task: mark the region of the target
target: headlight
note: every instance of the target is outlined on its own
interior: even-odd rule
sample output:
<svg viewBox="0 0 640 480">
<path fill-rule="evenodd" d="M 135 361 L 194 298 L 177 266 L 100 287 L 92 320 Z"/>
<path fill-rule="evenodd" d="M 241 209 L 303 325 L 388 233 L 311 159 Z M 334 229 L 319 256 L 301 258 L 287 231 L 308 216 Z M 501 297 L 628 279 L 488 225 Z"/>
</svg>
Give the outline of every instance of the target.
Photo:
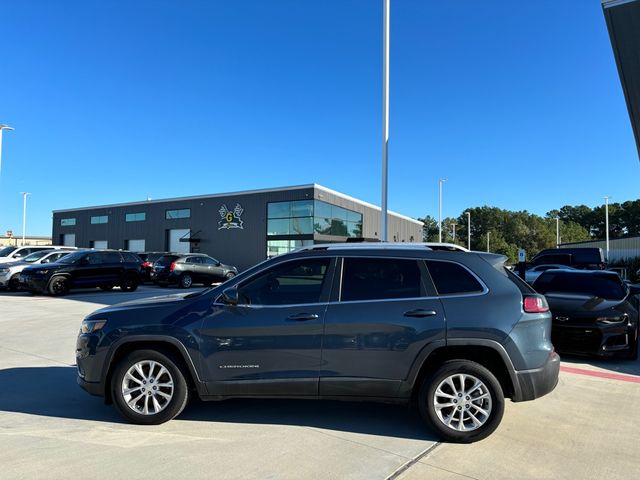
<svg viewBox="0 0 640 480">
<path fill-rule="evenodd" d="M 10 269 L 8 268 L 0 268 L 0 274 L 10 273 Z"/>
<path fill-rule="evenodd" d="M 625 315 L 621 315 L 623 316 L 615 317 L 598 317 L 596 322 L 607 325 L 621 324 L 627 321 L 629 316 Z"/>
<path fill-rule="evenodd" d="M 102 329 L 107 322 L 107 320 L 100 319 L 102 320 L 83 320 L 81 327 L 81 333 L 86 334 L 93 333 Z"/>
</svg>

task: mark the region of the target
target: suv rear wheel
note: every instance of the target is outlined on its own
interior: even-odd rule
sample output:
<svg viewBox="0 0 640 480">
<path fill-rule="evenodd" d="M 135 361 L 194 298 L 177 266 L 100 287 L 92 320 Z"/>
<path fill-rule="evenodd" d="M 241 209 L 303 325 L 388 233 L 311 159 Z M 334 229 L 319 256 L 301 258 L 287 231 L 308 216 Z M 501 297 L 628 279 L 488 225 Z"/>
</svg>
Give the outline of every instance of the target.
<svg viewBox="0 0 640 480">
<path fill-rule="evenodd" d="M 422 418 L 447 441 L 461 443 L 471 443 L 489 436 L 500 424 L 504 410 L 504 396 L 503 391 L 497 379 L 488 369 L 477 363 L 467 360 L 452 360 L 446 362 L 432 375 L 424 380 L 419 391 L 419 407 Z"/>
<path fill-rule="evenodd" d="M 136 290 L 138 286 L 139 282 L 138 278 L 134 275 L 128 273 L 123 279 L 120 286 L 121 291 L 132 292 Z"/>
<path fill-rule="evenodd" d="M 130 421 L 137 424 L 152 425 L 160 424 L 170 420 L 180 414 L 187 404 L 189 392 L 184 373 L 171 358 L 155 350 L 137 350 L 129 354 L 119 362 L 115 369 L 111 384 L 113 402 L 121 414 Z"/>
<path fill-rule="evenodd" d="M 180 287 L 185 288 L 189 288 L 193 285 L 193 280 L 190 274 L 186 273 L 184 273 L 180 278 L 179 285 L 180 283 Z"/>
</svg>

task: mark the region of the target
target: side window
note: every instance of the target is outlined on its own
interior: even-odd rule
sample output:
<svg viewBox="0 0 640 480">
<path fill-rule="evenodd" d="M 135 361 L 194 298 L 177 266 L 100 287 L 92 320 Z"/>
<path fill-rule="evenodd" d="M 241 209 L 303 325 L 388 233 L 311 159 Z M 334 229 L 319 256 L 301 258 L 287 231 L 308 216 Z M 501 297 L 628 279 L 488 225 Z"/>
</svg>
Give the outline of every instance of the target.
<svg viewBox="0 0 640 480">
<path fill-rule="evenodd" d="M 217 261 L 211 258 L 205 257 L 202 259 L 204 264 L 209 265 L 216 265 L 217 263 Z"/>
<path fill-rule="evenodd" d="M 136 255 L 132 253 L 127 252 L 123 252 L 122 255 L 124 259 L 125 262 L 130 263 L 142 263 L 142 260 Z"/>
<path fill-rule="evenodd" d="M 403 298 L 414 298 L 422 296 L 420 269 L 416 260 L 373 258 L 345 258 L 343 269 L 341 301 L 369 300 Z"/>
<path fill-rule="evenodd" d="M 95 265 L 102 264 L 103 262 L 102 255 L 98 253 L 92 253 L 94 254 L 90 254 L 86 257 L 88 265 Z"/>
<path fill-rule="evenodd" d="M 479 293 L 483 291 L 483 287 L 473 275 L 465 268 L 457 263 L 438 261 L 426 261 L 427 267 L 439 295 L 458 294 Z"/>
<path fill-rule="evenodd" d="M 279 305 L 319 303 L 331 258 L 315 258 L 313 259 L 303 259 L 284 263 L 273 267 L 242 284 L 238 290 L 240 303 L 259 305 Z"/>
</svg>

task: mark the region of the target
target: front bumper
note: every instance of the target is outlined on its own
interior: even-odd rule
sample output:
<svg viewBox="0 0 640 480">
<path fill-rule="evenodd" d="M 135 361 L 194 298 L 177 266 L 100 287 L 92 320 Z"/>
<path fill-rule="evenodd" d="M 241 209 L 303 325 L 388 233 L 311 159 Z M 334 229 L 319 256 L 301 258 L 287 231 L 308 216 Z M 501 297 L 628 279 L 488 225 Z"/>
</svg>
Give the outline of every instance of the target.
<svg viewBox="0 0 640 480">
<path fill-rule="evenodd" d="M 47 286 L 49 278 L 45 276 L 41 277 L 31 276 L 26 276 L 22 274 L 19 277 L 19 287 L 24 290 L 36 292 L 44 292 Z"/>
<path fill-rule="evenodd" d="M 558 382 L 560 363 L 560 356 L 553 350 L 550 354 L 544 366 L 538 369 L 515 371 L 517 384 L 515 389 L 515 393 L 512 399 L 515 402 L 527 401 L 536 399 L 549 393 L 555 388 Z"/>
<path fill-rule="evenodd" d="M 103 386 L 101 382 L 88 382 L 79 375 L 77 377 L 77 382 L 79 386 L 90 394 L 94 396 L 98 396 L 103 397 L 104 395 L 104 390 Z"/>
<path fill-rule="evenodd" d="M 592 324 L 572 325 L 561 325 L 554 323 L 552 327 L 552 344 L 561 352 L 582 355 L 611 356 L 631 356 L 635 350 L 637 342 L 637 326 L 633 324 L 626 324 L 601 326 Z"/>
</svg>

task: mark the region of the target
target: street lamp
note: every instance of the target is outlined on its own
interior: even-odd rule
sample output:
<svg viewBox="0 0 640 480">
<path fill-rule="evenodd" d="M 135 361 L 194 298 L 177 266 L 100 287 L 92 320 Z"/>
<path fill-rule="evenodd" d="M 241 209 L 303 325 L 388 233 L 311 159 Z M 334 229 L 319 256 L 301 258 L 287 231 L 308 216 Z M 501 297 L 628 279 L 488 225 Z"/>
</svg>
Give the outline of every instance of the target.
<svg viewBox="0 0 640 480">
<path fill-rule="evenodd" d="M 455 243 L 456 237 L 456 223 L 452 223 L 452 231 L 453 243 Z"/>
<path fill-rule="evenodd" d="M 559 217 L 556 217 L 556 248 L 559 248 L 560 242 L 560 238 L 559 221 Z"/>
<path fill-rule="evenodd" d="M 471 242 L 471 227 L 470 216 L 470 212 L 465 212 L 465 213 L 467 217 L 467 229 L 468 233 L 467 237 L 468 237 L 467 241 L 468 245 L 468 250 L 471 250 L 470 244 Z"/>
<path fill-rule="evenodd" d="M 383 91 L 382 128 L 383 132 L 382 147 L 382 189 L 381 212 L 381 241 L 387 241 L 388 232 L 387 217 L 387 204 L 388 194 L 387 190 L 388 184 L 388 164 L 389 116 L 389 74 L 390 10 L 390 0 L 383 0 Z"/>
<path fill-rule="evenodd" d="M 32 193 L 26 192 L 20 192 L 23 196 L 23 216 L 22 237 L 22 246 L 26 245 L 25 244 L 26 218 L 26 210 L 27 196 L 31 194 Z"/>
<path fill-rule="evenodd" d="M 489 254 L 490 250 L 490 231 L 487 231 L 487 251 Z"/>
<path fill-rule="evenodd" d="M 606 241 L 606 257 L 607 263 L 609 260 L 609 220 L 608 203 L 610 196 L 606 196 L 604 197 L 605 201 L 605 219 Z"/>
<path fill-rule="evenodd" d="M 439 179 L 439 219 L 438 223 L 439 231 L 439 243 L 442 243 L 442 186 L 446 179 Z"/>
<path fill-rule="evenodd" d="M 13 130 L 15 129 L 5 124 L 0 124 L 0 170 L 1 172 L 1 168 L 2 162 L 1 164 L 2 154 L 2 138 L 3 130 Z"/>
</svg>

